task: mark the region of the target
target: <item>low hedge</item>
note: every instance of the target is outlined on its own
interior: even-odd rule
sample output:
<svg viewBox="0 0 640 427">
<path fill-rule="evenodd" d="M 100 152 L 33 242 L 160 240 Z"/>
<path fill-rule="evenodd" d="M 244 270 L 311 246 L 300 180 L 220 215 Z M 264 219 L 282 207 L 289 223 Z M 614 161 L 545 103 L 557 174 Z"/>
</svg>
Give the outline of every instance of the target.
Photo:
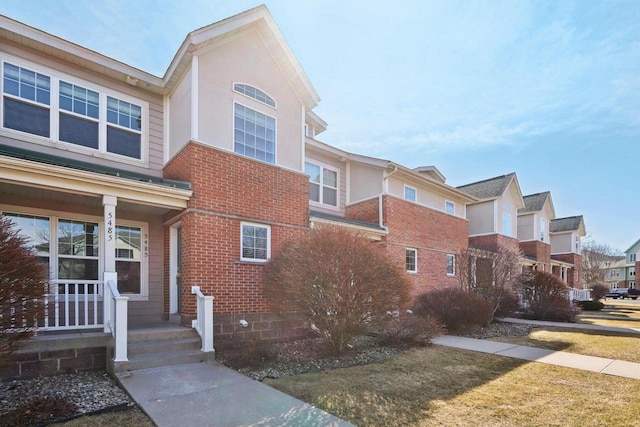
<svg viewBox="0 0 640 427">
<path fill-rule="evenodd" d="M 589 311 L 600 311 L 604 306 L 603 302 L 597 301 L 578 301 L 578 305 L 582 310 Z"/>
</svg>

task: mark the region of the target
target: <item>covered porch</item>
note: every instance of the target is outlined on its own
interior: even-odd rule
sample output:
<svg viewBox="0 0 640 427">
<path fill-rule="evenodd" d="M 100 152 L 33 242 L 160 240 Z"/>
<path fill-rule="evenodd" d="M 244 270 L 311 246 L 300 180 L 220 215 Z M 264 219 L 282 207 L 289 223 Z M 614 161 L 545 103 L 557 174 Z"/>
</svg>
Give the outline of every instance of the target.
<svg viewBox="0 0 640 427">
<path fill-rule="evenodd" d="M 189 184 L 71 160 L 0 145 L 0 214 L 9 218 L 28 241 L 40 260 L 49 270 L 50 281 L 37 319 L 15 327 L 36 326 L 38 335 L 50 335 L 52 340 L 62 334 L 84 330 L 88 333 L 114 334 L 116 342 L 116 359 L 127 359 L 126 343 L 128 328 L 162 322 L 164 308 L 163 282 L 165 273 L 164 250 L 165 237 L 163 219 L 168 213 L 184 211 L 192 194 Z"/>
</svg>

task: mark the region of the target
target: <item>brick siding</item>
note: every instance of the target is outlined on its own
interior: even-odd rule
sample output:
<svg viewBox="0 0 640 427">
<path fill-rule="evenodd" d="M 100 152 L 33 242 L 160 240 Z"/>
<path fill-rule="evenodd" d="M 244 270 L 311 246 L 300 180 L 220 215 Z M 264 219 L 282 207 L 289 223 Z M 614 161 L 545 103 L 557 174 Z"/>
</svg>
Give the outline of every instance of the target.
<svg viewBox="0 0 640 427">
<path fill-rule="evenodd" d="M 520 242 L 519 245 L 520 249 L 526 257 L 530 257 L 536 260 L 538 264 L 538 270 L 541 270 L 541 263 L 544 267 L 544 271 L 551 274 L 551 262 L 550 245 L 546 243 L 539 241 L 527 241 L 525 242 Z"/>
<path fill-rule="evenodd" d="M 241 222 L 245 221 L 269 226 L 271 231 L 271 253 L 275 253 L 284 242 L 302 234 L 308 229 L 308 176 L 196 143 L 190 143 L 165 167 L 164 176 L 170 179 L 186 180 L 192 183 L 193 196 L 181 217 L 182 235 L 182 266 L 181 313 L 185 324 L 195 316 L 195 298 L 190 291 L 192 286 L 200 286 L 203 293 L 214 296 L 214 324 L 219 338 L 245 332 L 236 332 L 235 316 L 249 317 L 253 315 L 261 316 L 269 311 L 262 290 L 262 277 L 265 269 L 262 263 L 240 261 Z M 278 327 L 268 333 L 258 328 L 258 335 L 270 334 L 278 336 L 287 334 L 277 322 L 260 320 L 260 326 Z M 168 301 L 169 277 L 166 273 L 164 295 Z M 169 252 L 168 238 L 165 238 L 165 255 Z M 168 254 L 164 258 L 168 265 Z"/>
</svg>

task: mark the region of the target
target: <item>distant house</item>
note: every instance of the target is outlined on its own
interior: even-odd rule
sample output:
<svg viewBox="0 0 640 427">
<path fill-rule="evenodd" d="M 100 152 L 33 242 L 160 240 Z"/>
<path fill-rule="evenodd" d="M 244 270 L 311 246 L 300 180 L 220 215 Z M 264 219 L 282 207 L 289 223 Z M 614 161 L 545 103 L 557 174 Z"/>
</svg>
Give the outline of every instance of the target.
<svg viewBox="0 0 640 427">
<path fill-rule="evenodd" d="M 509 247 L 516 250 L 520 247 L 517 235 L 518 229 L 518 210 L 525 207 L 524 201 L 520 187 L 515 173 L 508 174 L 461 186 L 457 188 L 475 197 L 478 201 L 467 205 L 467 217 L 469 221 L 469 246 L 481 249 L 495 249 L 501 246 Z"/>
<path fill-rule="evenodd" d="M 640 268 L 640 238 L 624 252 L 624 255 L 611 260 L 606 267 L 605 278 L 605 282 L 611 289 L 620 288 L 638 288 L 637 284 L 636 273 Z"/>
<path fill-rule="evenodd" d="M 564 278 L 569 286 L 580 288 L 582 283 L 581 276 L 582 267 L 581 250 L 582 252 L 581 240 L 586 234 L 586 229 L 583 216 L 575 216 L 555 219 L 550 222 L 551 259 L 559 264 L 554 265 L 554 269 L 560 270 L 559 275 L 556 270 L 556 275 L 562 276 L 567 275 Z"/>
</svg>

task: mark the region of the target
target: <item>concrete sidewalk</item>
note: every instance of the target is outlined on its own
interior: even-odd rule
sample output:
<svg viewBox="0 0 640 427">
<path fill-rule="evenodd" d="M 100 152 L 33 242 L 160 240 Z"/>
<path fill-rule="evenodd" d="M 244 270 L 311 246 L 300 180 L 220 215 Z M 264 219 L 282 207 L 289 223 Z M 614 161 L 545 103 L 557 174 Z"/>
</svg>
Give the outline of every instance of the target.
<svg viewBox="0 0 640 427">
<path fill-rule="evenodd" d="M 511 344 L 478 339 L 446 335 L 431 340 L 433 344 L 514 358 L 600 373 L 634 379 L 640 380 L 640 363 L 636 363 L 592 356 L 588 356 L 572 353 Z"/>
<path fill-rule="evenodd" d="M 121 373 L 116 375 L 120 383 L 142 409 L 159 427 L 204 426 L 352 426 L 349 423 L 215 362 L 202 362 Z"/>
<path fill-rule="evenodd" d="M 594 325 L 578 323 L 558 322 L 543 321 L 523 319 L 513 318 L 496 318 L 495 320 L 500 322 L 513 323 L 528 324 L 538 326 L 543 326 L 564 328 L 593 331 L 599 331 L 619 333 L 627 333 L 640 335 L 640 324 L 638 328 L 626 328 Z M 590 318 L 586 316 L 581 319 L 587 319 Z M 620 319 L 616 318 L 616 320 L 628 320 L 626 319 Z"/>
</svg>

